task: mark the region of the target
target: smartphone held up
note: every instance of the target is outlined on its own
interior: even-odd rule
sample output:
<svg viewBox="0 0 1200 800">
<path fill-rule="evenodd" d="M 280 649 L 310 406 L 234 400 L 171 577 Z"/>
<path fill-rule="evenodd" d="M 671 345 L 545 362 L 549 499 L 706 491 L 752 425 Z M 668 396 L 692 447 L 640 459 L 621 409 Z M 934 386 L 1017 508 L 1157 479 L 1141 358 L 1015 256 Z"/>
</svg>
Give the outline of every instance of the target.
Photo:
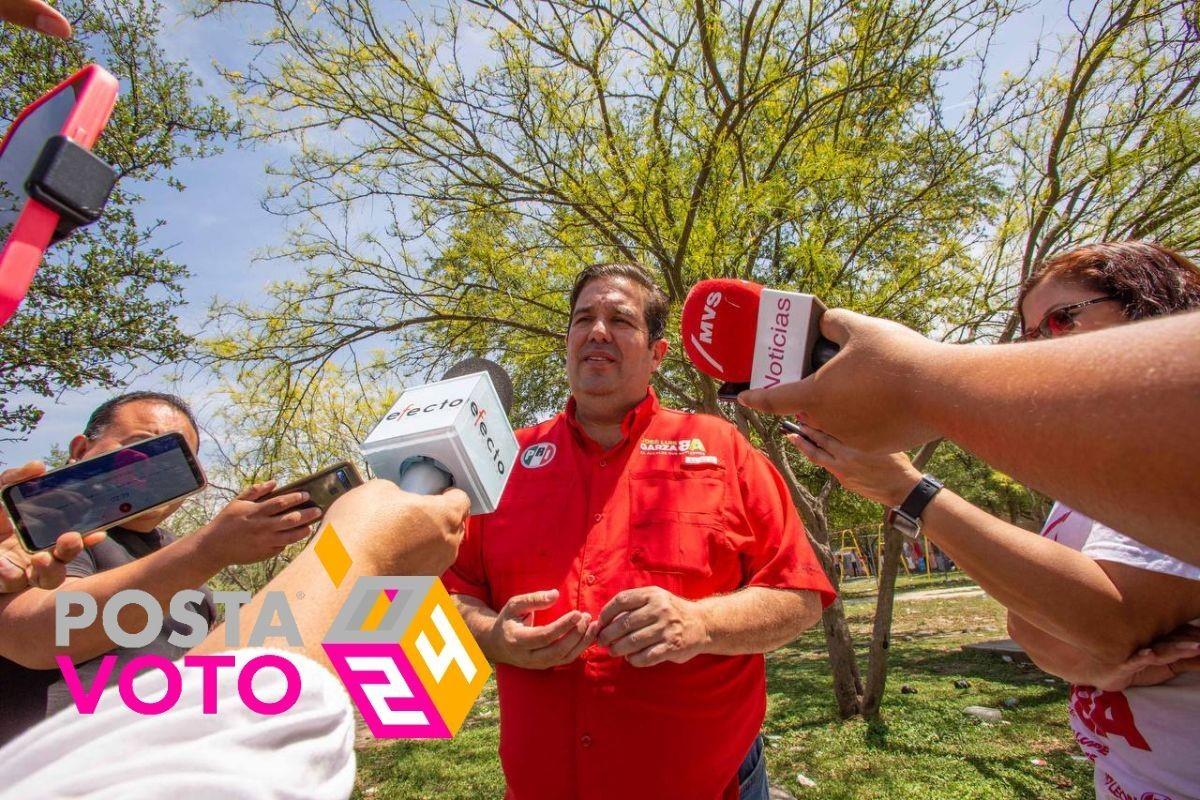
<svg viewBox="0 0 1200 800">
<path fill-rule="evenodd" d="M 24 109 L 0 143 L 0 326 L 7 322 L 24 298 L 48 247 L 80 226 L 97 221 L 115 183 L 115 172 L 89 151 L 108 121 L 116 100 L 118 86 L 116 78 L 95 64 L 84 67 Z"/>
<path fill-rule="evenodd" d="M 276 489 L 266 499 L 296 492 L 308 492 L 309 500 L 302 504 L 295 506 L 295 509 L 318 508 L 324 513 L 340 497 L 351 489 L 363 484 L 363 480 L 354 465 L 348 461 L 340 461 L 315 473 Z"/>
<path fill-rule="evenodd" d="M 114 527 L 155 509 L 181 501 L 203 489 L 207 483 L 204 474 L 185 438 L 179 432 L 171 432 L 65 466 L 5 487 L 0 497 L 12 521 L 18 539 L 29 552 L 51 548 L 62 533 L 72 531 L 86 534 Z"/>
</svg>

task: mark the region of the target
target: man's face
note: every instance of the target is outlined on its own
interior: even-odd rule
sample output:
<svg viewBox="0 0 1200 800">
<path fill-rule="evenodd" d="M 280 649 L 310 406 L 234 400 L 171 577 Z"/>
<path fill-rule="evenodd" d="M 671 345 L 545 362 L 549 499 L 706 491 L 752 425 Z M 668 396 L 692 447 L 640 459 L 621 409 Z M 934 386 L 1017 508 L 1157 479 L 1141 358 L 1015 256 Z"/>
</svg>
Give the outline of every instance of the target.
<svg viewBox="0 0 1200 800">
<path fill-rule="evenodd" d="M 667 348 L 666 340 L 650 341 L 644 313 L 646 294 L 644 289 L 626 278 L 605 276 L 585 284 L 573 310 L 567 338 L 567 371 L 570 387 L 577 401 L 606 398 L 635 403 L 645 394 L 651 375 L 658 366 Z"/>
<path fill-rule="evenodd" d="M 170 405 L 150 400 L 129 402 L 117 408 L 110 423 L 102 429 L 94 440 L 78 435 L 71 442 L 70 453 L 73 462 L 110 452 L 143 440 L 171 432 L 181 433 L 195 454 L 198 450 L 198 434 L 185 415 Z M 149 532 L 178 509 L 183 500 L 139 516 L 125 523 L 123 527 L 142 532 Z"/>
</svg>

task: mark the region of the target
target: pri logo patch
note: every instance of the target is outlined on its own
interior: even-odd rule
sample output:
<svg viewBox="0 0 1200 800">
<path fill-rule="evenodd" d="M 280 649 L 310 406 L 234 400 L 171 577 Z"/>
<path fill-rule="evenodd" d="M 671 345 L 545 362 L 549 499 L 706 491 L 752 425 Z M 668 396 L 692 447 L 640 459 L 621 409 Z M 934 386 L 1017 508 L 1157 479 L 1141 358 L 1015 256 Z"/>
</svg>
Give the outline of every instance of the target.
<svg viewBox="0 0 1200 800">
<path fill-rule="evenodd" d="M 556 446 L 552 443 L 544 442 L 529 446 L 523 451 L 520 459 L 523 466 L 530 469 L 540 468 L 546 465 L 552 461 L 556 453 Z"/>
<path fill-rule="evenodd" d="M 451 738 L 457 733 L 492 671 L 440 580 L 435 577 L 372 576 L 359 578 L 321 645 L 375 738 Z M 332 581 L 338 586 L 349 568 L 350 558 L 332 526 L 326 525 L 314 549 Z"/>
</svg>

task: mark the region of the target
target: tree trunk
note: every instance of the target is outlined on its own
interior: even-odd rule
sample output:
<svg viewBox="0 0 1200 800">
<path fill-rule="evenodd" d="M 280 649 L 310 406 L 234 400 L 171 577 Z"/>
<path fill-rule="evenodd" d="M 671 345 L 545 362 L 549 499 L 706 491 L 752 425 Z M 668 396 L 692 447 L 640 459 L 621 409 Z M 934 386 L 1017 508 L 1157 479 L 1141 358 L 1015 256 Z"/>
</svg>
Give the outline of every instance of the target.
<svg viewBox="0 0 1200 800">
<path fill-rule="evenodd" d="M 862 704 L 863 717 L 872 718 L 877 717 L 886 685 L 888 662 L 887 658 L 890 647 L 890 632 L 893 616 L 895 585 L 902 549 L 902 535 L 889 525 L 884 524 L 884 539 L 879 566 L 877 599 L 868 659 L 867 678 Z"/>
<path fill-rule="evenodd" d="M 840 596 L 822 612 L 822 624 L 833 681 L 833 688 L 839 715 L 843 720 L 860 714 L 863 689 L 852 638 L 845 617 L 844 608 Z M 814 552 L 831 583 L 837 588 L 839 580 L 833 554 L 829 545 L 829 533 L 823 514 L 811 514 L 812 509 L 801 508 L 802 515 L 806 517 L 806 527 Z"/>
<path fill-rule="evenodd" d="M 839 715 L 844 720 L 862 713 L 863 686 L 861 681 L 853 644 L 845 617 L 844 609 L 840 596 L 822 613 L 822 622 L 833 680 L 833 687 Z"/>
<path fill-rule="evenodd" d="M 895 584 L 902 552 L 903 539 L 901 534 L 885 523 L 884 528 L 884 542 L 880 562 L 876 607 L 868 659 L 867 680 L 861 703 L 861 713 L 868 718 L 878 717 L 886 684 L 890 643 L 890 632 L 893 619 Z M 923 469 L 934 453 L 941 440 L 936 440 L 923 446 L 912 461 L 918 469 Z M 931 554 L 926 553 L 927 560 Z"/>
<path fill-rule="evenodd" d="M 831 476 L 822 491 L 815 495 L 802 486 L 788 462 L 776 436 L 771 436 L 758 416 L 739 408 L 738 416 L 756 430 L 762 439 L 766 454 L 779 470 L 804 523 L 809 541 L 830 582 L 837 588 L 839 580 L 835 562 L 831 551 L 828 523 L 826 514 L 828 495 L 835 484 Z M 835 699 L 841 718 L 846 719 L 860 714 L 863 689 L 851 635 L 845 618 L 844 607 L 839 596 L 822 614 L 822 623 L 833 680 Z"/>
</svg>

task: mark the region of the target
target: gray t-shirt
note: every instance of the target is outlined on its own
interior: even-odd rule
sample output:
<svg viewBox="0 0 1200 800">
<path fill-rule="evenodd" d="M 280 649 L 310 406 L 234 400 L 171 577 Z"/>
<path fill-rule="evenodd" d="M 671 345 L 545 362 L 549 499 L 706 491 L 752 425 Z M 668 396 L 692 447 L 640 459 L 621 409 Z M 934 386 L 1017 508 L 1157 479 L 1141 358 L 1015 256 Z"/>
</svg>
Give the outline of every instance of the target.
<svg viewBox="0 0 1200 800">
<path fill-rule="evenodd" d="M 118 527 L 109 530 L 106 538 L 96 545 L 83 551 L 66 566 L 67 577 L 82 578 L 97 574 L 135 561 L 159 550 L 175 541 L 174 535 L 160 528 L 146 534 Z M 174 660 L 183 656 L 187 650 L 171 644 L 167 639 L 172 632 L 189 633 L 188 627 L 164 614 L 163 626 L 155 640 L 144 648 L 117 648 L 109 652 L 118 658 L 108 680 L 108 685 L 115 685 L 124 664 L 140 655 L 155 654 Z M 49 689 L 47 707 L 49 715 L 75 704 L 70 693 L 61 677 Z M 103 657 L 76 665 L 76 671 L 84 687 L 91 687 Z M 193 604 L 188 605 L 207 619 L 210 629 L 215 619 L 215 607 L 211 592 L 206 585 L 198 588 L 206 595 L 198 608 Z"/>
</svg>

